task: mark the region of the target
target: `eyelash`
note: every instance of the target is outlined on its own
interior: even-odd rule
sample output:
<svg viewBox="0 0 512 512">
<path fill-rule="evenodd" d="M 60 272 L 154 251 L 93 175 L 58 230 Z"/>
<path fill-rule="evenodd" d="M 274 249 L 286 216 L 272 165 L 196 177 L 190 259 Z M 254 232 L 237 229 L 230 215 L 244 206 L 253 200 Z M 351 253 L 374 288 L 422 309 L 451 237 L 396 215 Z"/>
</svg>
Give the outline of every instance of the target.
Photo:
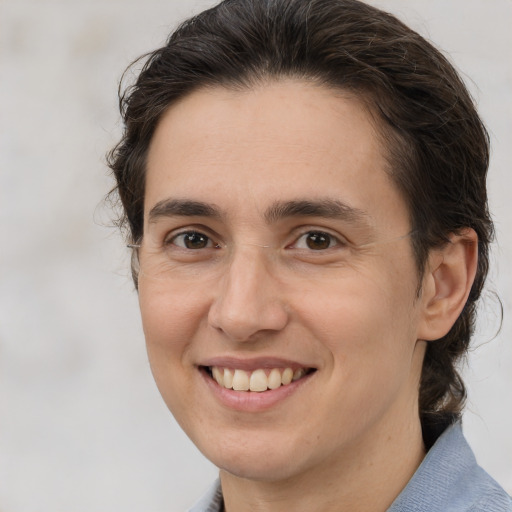
<svg viewBox="0 0 512 512">
<path fill-rule="evenodd" d="M 290 244 L 285 247 L 291 249 L 295 248 L 301 250 L 308 250 L 314 252 L 321 252 L 339 246 L 346 246 L 347 242 L 340 240 L 341 239 L 325 231 L 319 230 L 309 230 L 302 233 Z M 214 244 L 213 238 L 197 230 L 187 230 L 173 235 L 164 241 L 165 246 L 169 246 L 173 245 L 181 249 L 186 250 L 195 251 L 203 249 L 216 249 L 221 248 L 221 244 Z M 310 246 L 306 240 L 305 243 L 309 247 L 297 247 L 301 239 L 308 237 L 318 237 L 321 243 L 323 241 L 327 241 L 328 246 L 315 249 Z M 181 245 L 175 242 L 181 237 L 187 237 L 191 238 L 196 237 L 200 238 L 207 244 L 203 247 L 199 247 L 195 248 L 187 247 L 185 240 Z"/>
</svg>

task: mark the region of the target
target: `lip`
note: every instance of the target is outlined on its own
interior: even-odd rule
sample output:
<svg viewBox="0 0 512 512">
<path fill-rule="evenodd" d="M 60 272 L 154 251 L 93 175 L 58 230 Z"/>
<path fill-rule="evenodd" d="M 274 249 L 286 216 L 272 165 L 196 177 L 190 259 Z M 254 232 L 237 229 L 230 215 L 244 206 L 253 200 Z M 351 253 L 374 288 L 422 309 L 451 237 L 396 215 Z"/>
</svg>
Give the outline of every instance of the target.
<svg viewBox="0 0 512 512">
<path fill-rule="evenodd" d="M 254 413 L 266 411 L 279 406 L 287 399 L 300 393 L 305 384 L 309 383 L 316 371 L 307 374 L 298 380 L 282 386 L 276 389 L 263 392 L 237 391 L 220 386 L 207 372 L 206 367 L 214 366 L 251 371 L 258 369 L 281 368 L 291 368 L 295 370 L 301 368 L 315 368 L 308 365 L 304 365 L 295 361 L 269 357 L 264 357 L 249 359 L 241 359 L 229 357 L 216 357 L 203 362 L 198 366 L 198 370 L 209 391 L 213 395 L 214 399 L 224 407 L 234 411 Z"/>
<path fill-rule="evenodd" d="M 249 358 L 245 359 L 232 357 L 213 357 L 199 363 L 198 366 L 210 367 L 214 366 L 232 369 L 238 369 L 246 371 L 254 371 L 258 369 L 269 369 L 276 368 L 283 369 L 288 367 L 295 371 L 300 368 L 317 368 L 307 363 L 303 364 L 299 362 L 291 360 L 273 357 L 265 357 Z"/>
</svg>

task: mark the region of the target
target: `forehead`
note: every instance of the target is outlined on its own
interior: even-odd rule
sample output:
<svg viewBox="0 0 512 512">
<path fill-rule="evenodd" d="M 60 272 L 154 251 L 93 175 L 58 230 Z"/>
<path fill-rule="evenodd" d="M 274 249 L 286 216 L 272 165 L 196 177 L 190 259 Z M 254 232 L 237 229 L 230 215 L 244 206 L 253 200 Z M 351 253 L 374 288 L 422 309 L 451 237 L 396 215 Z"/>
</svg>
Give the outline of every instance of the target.
<svg viewBox="0 0 512 512">
<path fill-rule="evenodd" d="M 368 212 L 370 218 L 393 222 L 400 218 L 408 225 L 405 205 L 389 176 L 385 149 L 381 143 L 372 117 L 362 102 L 347 93 L 338 92 L 313 84 L 296 81 L 282 81 L 258 86 L 252 89 L 236 91 L 220 87 L 196 91 L 170 107 L 161 120 L 154 134 L 148 156 L 145 207 L 145 216 L 157 202 L 170 198 L 184 198 L 220 205 L 222 209 L 233 214 L 252 211 L 252 215 L 263 212 L 269 204 L 279 201 L 326 198 L 341 201 L 356 209 Z"/>
</svg>

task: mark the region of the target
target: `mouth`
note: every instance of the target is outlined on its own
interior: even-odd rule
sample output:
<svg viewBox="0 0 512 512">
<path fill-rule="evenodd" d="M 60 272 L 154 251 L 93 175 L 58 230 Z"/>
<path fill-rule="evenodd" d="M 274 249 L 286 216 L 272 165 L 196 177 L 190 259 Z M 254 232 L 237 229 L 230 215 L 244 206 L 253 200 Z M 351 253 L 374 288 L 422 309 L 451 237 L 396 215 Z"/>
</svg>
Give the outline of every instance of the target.
<svg viewBox="0 0 512 512">
<path fill-rule="evenodd" d="M 242 392 L 252 392 L 261 393 L 278 389 L 283 386 L 287 386 L 302 379 L 316 371 L 316 368 L 308 368 L 302 367 L 294 369 L 290 367 L 280 368 L 261 368 L 250 371 L 240 369 L 217 366 L 204 366 L 200 368 L 214 381 L 222 388 Z"/>
</svg>

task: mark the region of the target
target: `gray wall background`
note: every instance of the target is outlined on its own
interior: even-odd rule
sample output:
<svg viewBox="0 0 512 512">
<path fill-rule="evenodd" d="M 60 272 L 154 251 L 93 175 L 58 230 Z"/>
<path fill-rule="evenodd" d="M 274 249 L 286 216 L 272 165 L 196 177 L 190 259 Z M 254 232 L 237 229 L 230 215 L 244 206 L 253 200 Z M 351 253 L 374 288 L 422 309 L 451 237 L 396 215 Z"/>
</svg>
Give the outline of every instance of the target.
<svg viewBox="0 0 512 512">
<path fill-rule="evenodd" d="M 120 133 L 115 90 L 122 71 L 132 59 L 162 43 L 172 25 L 213 2 L 197 0 L 4 0 L 0 5 L 0 512 L 182 511 L 208 487 L 216 473 L 178 428 L 160 398 L 149 372 L 135 294 L 128 274 L 127 252 L 116 230 L 109 227 L 109 210 L 102 205 L 103 194 L 112 186 L 103 158 Z M 464 428 L 481 464 L 512 494 L 512 230 L 511 177 L 512 119 L 512 1 L 506 0 L 380 0 L 373 3 L 392 11 L 448 52 L 466 78 L 492 135 L 493 156 L 489 185 L 498 236 L 488 290 L 499 293 L 506 315 L 500 335 L 494 337 L 499 321 L 499 308 L 490 293 L 485 302 L 475 344 L 465 371 L 470 394 Z"/>
</svg>

